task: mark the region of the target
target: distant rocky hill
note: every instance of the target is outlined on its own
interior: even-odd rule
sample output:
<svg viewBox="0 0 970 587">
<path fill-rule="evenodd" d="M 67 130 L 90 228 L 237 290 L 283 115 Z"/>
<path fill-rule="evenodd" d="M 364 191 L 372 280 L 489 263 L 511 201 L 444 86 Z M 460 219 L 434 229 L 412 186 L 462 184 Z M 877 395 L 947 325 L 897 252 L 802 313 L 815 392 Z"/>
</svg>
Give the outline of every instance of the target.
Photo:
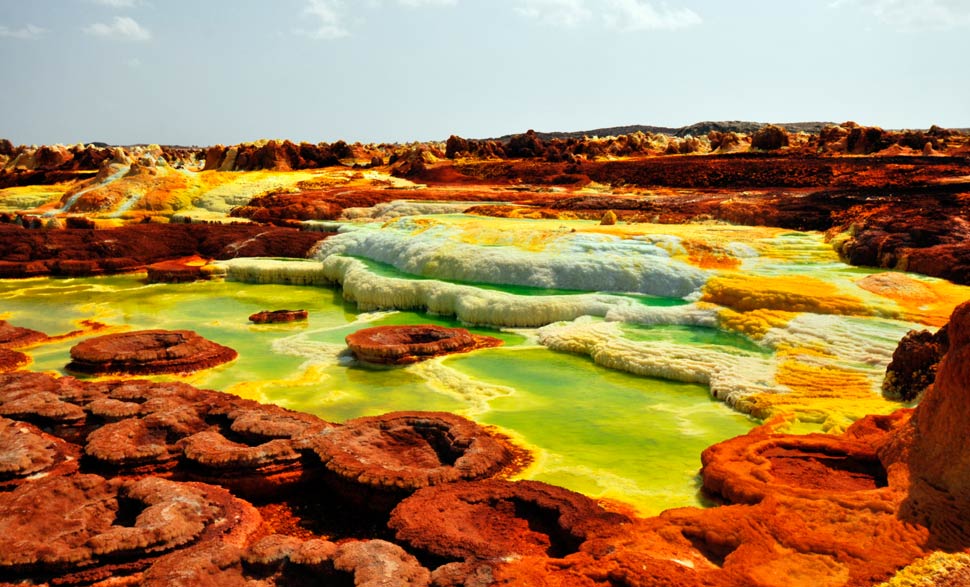
<svg viewBox="0 0 970 587">
<path fill-rule="evenodd" d="M 713 131 L 752 134 L 768 123 L 745 121 L 704 121 L 681 127 L 670 127 L 646 125 L 630 125 L 569 132 L 536 132 L 536 136 L 544 140 L 594 137 L 619 136 L 637 132 L 663 134 L 681 138 L 689 136 L 704 136 Z M 797 122 L 793 123 L 772 123 L 785 128 L 789 132 L 806 132 L 814 134 L 818 134 L 825 126 L 835 124 L 831 122 Z M 506 135 L 492 140 L 507 141 L 516 135 Z"/>
</svg>

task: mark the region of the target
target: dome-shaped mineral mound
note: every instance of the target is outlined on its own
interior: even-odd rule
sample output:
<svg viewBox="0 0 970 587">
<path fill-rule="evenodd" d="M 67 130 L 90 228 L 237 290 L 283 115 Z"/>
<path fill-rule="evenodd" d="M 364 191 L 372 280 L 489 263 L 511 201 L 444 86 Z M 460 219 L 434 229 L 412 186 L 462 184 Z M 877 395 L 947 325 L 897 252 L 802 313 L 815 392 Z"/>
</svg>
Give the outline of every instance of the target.
<svg viewBox="0 0 970 587">
<path fill-rule="evenodd" d="M 408 325 L 406 326 L 382 326 L 363 329 L 347 336 L 346 341 L 350 349 L 358 359 L 369 363 L 386 364 L 404 364 L 416 362 L 441 355 L 464 352 L 501 345 L 502 341 L 496 338 L 472 334 L 467 330 L 459 328 L 449 328 L 432 325 Z"/>
<path fill-rule="evenodd" d="M 422 489 L 398 505 L 392 513 L 389 526 L 396 530 L 398 539 L 432 554 L 451 559 L 517 557 L 533 555 L 560 558 L 578 551 L 580 545 L 590 537 L 614 530 L 620 525 L 631 521 L 626 516 L 605 511 L 594 500 L 563 488 L 534 481 L 491 480 L 448 484 Z"/>
<path fill-rule="evenodd" d="M 453 414 L 434 412 L 398 412 L 348 421 L 344 426 L 324 430 L 311 441 L 314 450 L 323 462 L 329 474 L 328 480 L 342 493 L 352 499 L 366 495 L 374 507 L 380 509 L 420 488 L 443 483 L 487 478 L 502 473 L 510 473 L 522 467 L 527 459 L 524 451 L 515 447 L 505 438 L 469 420 Z"/>
<path fill-rule="evenodd" d="M 70 371 L 92 374 L 134 374 L 185 373 L 201 370 L 234 360 L 238 356 L 236 351 L 208 340 L 191 331 L 144 330 L 100 336 L 88 339 L 71 348 L 71 361 L 67 367 Z"/>
</svg>

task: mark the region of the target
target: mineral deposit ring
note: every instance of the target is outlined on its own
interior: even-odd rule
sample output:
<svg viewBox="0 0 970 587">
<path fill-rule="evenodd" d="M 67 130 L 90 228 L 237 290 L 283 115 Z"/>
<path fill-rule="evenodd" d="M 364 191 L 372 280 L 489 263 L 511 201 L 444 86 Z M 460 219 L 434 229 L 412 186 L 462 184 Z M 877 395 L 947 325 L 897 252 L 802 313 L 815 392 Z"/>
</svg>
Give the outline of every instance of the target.
<svg viewBox="0 0 970 587">
<path fill-rule="evenodd" d="M 70 352 L 72 360 L 67 366 L 68 370 L 95 375 L 110 374 L 132 374 L 139 375 L 169 373 L 187 373 L 209 368 L 234 360 L 237 356 L 237 351 L 208 340 L 191 331 L 183 330 L 144 330 L 100 336 L 88 339 L 72 347 Z"/>
<path fill-rule="evenodd" d="M 395 502 L 418 489 L 437 484 L 486 478 L 501 474 L 510 474 L 523 466 L 528 460 L 527 454 L 503 437 L 465 418 L 448 413 L 430 412 L 399 412 L 352 420 L 339 427 L 324 430 L 312 440 L 313 448 L 326 467 L 329 479 L 338 491 L 352 499 L 366 493 L 376 508 L 394 504 L 379 498 L 386 497 Z"/>
</svg>

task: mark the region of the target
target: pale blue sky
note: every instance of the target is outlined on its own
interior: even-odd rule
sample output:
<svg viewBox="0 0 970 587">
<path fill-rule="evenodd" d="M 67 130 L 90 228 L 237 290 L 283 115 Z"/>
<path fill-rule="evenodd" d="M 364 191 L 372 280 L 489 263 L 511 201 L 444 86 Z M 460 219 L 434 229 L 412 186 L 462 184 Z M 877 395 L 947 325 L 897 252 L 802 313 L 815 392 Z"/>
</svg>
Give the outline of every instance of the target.
<svg viewBox="0 0 970 587">
<path fill-rule="evenodd" d="M 630 124 L 679 126 L 703 120 L 808 121 L 849 120 L 892 128 L 942 126 L 970 127 L 970 0 L 342 0 L 0 0 L 0 135 L 18 144 L 99 141 L 117 143 L 212 144 L 271 138 L 317 141 L 398 141 L 443 139 L 453 133 L 468 137 L 495 136 L 527 130 L 578 130 Z"/>
</svg>

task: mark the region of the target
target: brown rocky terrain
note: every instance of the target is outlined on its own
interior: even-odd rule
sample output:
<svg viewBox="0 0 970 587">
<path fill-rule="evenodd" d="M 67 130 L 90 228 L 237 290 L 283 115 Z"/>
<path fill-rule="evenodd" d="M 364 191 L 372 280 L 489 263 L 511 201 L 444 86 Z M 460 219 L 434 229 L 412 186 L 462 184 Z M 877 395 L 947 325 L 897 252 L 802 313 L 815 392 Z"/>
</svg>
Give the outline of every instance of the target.
<svg viewBox="0 0 970 587">
<path fill-rule="evenodd" d="M 936 550 L 958 552 L 970 549 L 970 533 L 962 521 L 970 515 L 970 447 L 963 429 L 970 410 L 970 302 L 956 309 L 947 328 L 949 348 L 919 408 L 861 419 L 842 435 L 794 435 L 777 433 L 778 420 L 704 451 L 703 488 L 727 504 L 709 509 L 681 508 L 646 519 L 608 508 L 578 494 L 538 482 L 501 480 L 522 465 L 521 452 L 504 438 L 451 414 L 411 412 L 357 419 L 338 426 L 307 415 L 177 383 L 119 380 L 90 382 L 20 371 L 0 376 L 0 582 L 93 585 L 113 576 L 113 585 L 215 585 L 306 585 L 323 579 L 366 585 L 675 585 L 679 586 L 874 585 L 910 564 L 921 578 L 957 586 L 968 571 L 959 561 L 930 570 L 921 563 Z"/>
<path fill-rule="evenodd" d="M 238 224 L 233 225 L 179 224 L 138 224 L 106 229 L 69 228 L 49 230 L 24 228 L 13 224 L 0 224 L 0 277 L 83 276 L 144 270 L 147 265 L 181 258 L 197 256 L 212 259 L 258 256 L 305 257 L 314 245 L 329 234 L 319 232 L 304 232 L 288 228 Z"/>
</svg>

